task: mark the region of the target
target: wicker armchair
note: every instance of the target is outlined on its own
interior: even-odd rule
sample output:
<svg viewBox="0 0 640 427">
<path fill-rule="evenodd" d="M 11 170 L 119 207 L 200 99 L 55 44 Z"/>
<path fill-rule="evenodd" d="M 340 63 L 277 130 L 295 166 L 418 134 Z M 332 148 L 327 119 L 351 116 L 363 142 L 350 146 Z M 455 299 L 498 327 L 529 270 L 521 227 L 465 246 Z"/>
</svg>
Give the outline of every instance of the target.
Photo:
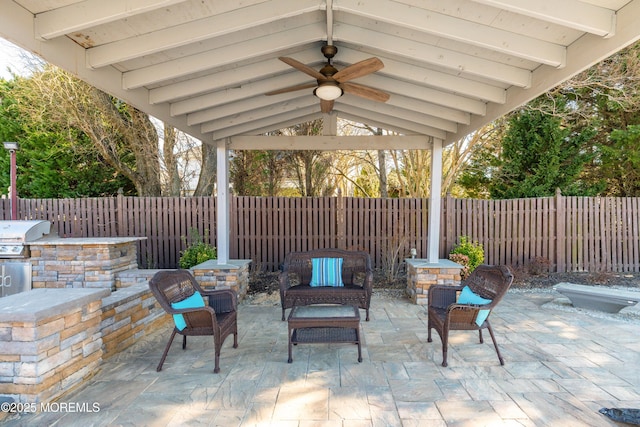
<svg viewBox="0 0 640 427">
<path fill-rule="evenodd" d="M 181 331 L 175 325 L 156 371 L 160 372 L 176 333 L 183 335 L 182 349 L 186 349 L 187 336 L 214 336 L 215 364 L 214 373 L 220 372 L 219 359 L 222 345 L 228 335 L 234 334 L 234 348 L 238 347 L 237 334 L 237 296 L 232 290 L 203 290 L 188 270 L 164 270 L 155 274 L 149 283 L 150 288 L 158 302 L 166 312 L 172 315 L 181 314 L 186 325 Z M 192 296 L 198 291 L 206 302 L 208 296 L 208 306 L 195 308 L 175 309 L 171 306 Z"/>
<path fill-rule="evenodd" d="M 352 305 L 366 310 L 366 321 L 369 321 L 369 311 L 373 285 L 373 272 L 371 260 L 368 253 L 361 251 L 350 251 L 338 249 L 319 249 L 305 252 L 292 252 L 287 254 L 279 278 L 281 303 L 282 309 L 282 320 L 285 321 L 285 310 L 294 306 L 318 304 L 333 304 Z M 340 287 L 332 287 L 328 286 L 314 287 L 310 286 L 312 274 L 312 258 L 326 258 L 343 258 L 342 275 L 344 286 Z"/>
<path fill-rule="evenodd" d="M 480 343 L 483 343 L 482 329 L 488 329 L 501 365 L 505 365 L 501 355 L 488 317 L 484 321 L 480 320 L 476 321 L 482 310 L 491 310 L 498 304 L 512 284 L 513 276 L 510 270 L 504 266 L 498 266 L 480 265 L 458 286 L 437 285 L 429 288 L 428 297 L 428 342 L 432 342 L 431 333 L 432 328 L 436 330 L 440 337 L 442 342 L 443 359 L 442 366 L 447 367 L 448 338 L 450 330 L 478 330 Z M 457 295 L 465 286 L 469 287 L 473 293 L 485 299 L 492 300 L 488 305 L 457 304 Z"/>
</svg>

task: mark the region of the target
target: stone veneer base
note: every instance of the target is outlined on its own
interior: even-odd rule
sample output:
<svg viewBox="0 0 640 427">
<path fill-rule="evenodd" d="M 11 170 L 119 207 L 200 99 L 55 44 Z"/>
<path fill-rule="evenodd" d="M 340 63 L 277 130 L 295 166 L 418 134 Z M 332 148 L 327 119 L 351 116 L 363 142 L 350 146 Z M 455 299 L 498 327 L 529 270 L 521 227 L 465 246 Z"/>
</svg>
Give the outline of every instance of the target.
<svg viewBox="0 0 640 427">
<path fill-rule="evenodd" d="M 412 302 L 419 305 L 426 305 L 428 302 L 428 290 L 433 285 L 449 285 L 454 286 L 459 284 L 461 280 L 460 272 L 463 266 L 447 259 L 441 259 L 435 263 L 431 263 L 424 259 L 406 259 L 407 269 L 407 294 Z"/>
<path fill-rule="evenodd" d="M 1 396 L 10 398 L 19 403 L 35 403 L 53 400 L 80 384 L 93 375 L 100 364 L 103 356 L 101 326 L 102 298 L 108 296 L 110 291 L 106 289 L 70 289 L 36 289 L 0 299 L 0 380 Z"/>
<path fill-rule="evenodd" d="M 248 290 L 249 276 L 249 267 L 252 260 L 230 260 L 224 264 L 219 264 L 217 260 L 208 260 L 191 268 L 192 273 L 198 282 L 203 288 L 226 289 L 230 289 L 235 290 L 240 301 L 246 296 Z"/>
</svg>

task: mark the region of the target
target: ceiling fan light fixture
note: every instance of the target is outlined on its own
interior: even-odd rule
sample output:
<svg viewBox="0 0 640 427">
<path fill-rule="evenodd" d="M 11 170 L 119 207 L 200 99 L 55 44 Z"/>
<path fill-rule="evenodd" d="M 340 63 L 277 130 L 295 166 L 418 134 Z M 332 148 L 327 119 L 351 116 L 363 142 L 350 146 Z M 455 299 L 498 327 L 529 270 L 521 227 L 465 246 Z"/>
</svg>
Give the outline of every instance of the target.
<svg viewBox="0 0 640 427">
<path fill-rule="evenodd" d="M 334 100 L 338 98 L 343 95 L 343 90 L 337 85 L 331 82 L 326 82 L 320 84 L 314 91 L 314 95 L 315 95 L 322 100 L 326 101 L 330 101 Z"/>
</svg>

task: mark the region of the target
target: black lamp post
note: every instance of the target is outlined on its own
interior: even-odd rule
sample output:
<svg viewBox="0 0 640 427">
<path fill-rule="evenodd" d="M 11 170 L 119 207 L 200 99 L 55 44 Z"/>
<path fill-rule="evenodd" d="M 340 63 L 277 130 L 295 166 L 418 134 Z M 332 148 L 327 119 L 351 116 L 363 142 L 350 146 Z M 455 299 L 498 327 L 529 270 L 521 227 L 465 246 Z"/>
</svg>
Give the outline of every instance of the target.
<svg viewBox="0 0 640 427">
<path fill-rule="evenodd" d="M 10 193 L 11 215 L 11 220 L 17 220 L 17 184 L 16 186 L 17 176 L 16 152 L 19 148 L 17 142 L 4 142 L 3 144 L 5 149 L 7 149 L 10 153 Z"/>
</svg>

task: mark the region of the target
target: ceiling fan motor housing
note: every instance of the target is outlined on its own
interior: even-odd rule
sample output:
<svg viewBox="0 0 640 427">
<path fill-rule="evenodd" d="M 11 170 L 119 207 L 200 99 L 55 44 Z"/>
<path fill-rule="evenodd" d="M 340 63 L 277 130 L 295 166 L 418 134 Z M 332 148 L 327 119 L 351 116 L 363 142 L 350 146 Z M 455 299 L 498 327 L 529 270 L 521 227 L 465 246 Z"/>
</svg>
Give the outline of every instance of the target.
<svg viewBox="0 0 640 427">
<path fill-rule="evenodd" d="M 331 45 L 324 45 L 321 49 L 321 51 L 325 57 L 325 58 L 329 59 L 333 58 L 336 54 L 338 50 L 337 46 Z"/>
</svg>

